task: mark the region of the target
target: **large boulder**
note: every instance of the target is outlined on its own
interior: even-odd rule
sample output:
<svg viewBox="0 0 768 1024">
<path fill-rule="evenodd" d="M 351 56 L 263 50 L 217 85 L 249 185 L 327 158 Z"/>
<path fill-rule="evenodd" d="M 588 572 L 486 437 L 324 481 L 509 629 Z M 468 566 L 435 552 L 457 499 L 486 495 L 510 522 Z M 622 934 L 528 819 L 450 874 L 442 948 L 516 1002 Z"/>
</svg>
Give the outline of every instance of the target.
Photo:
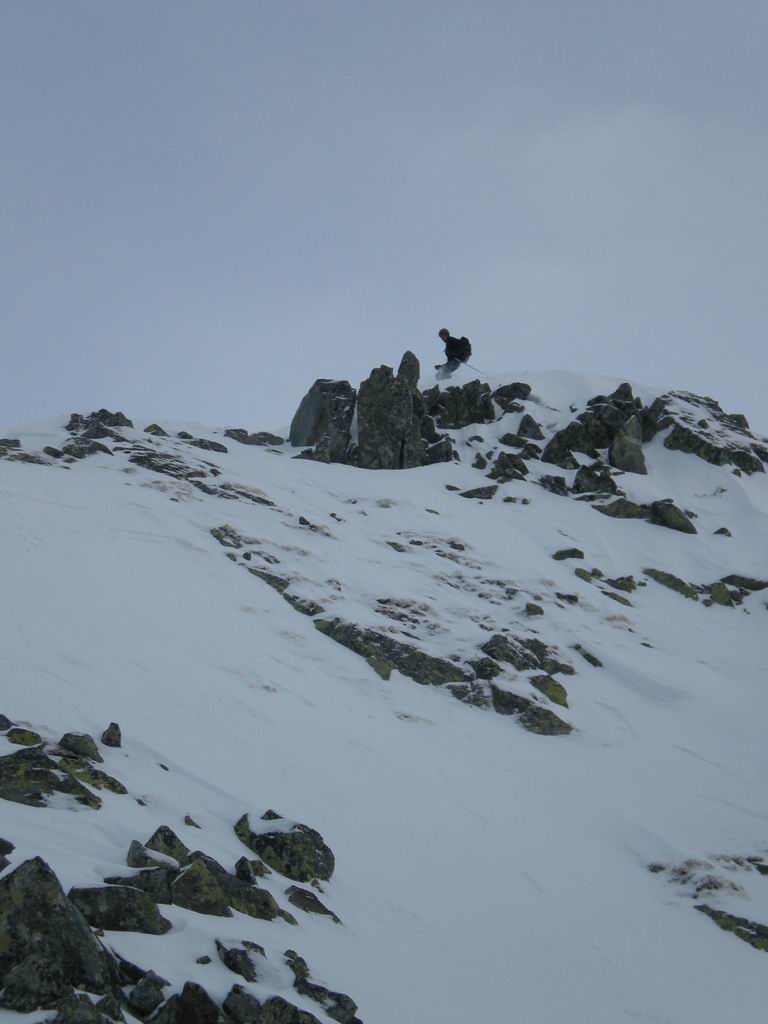
<svg viewBox="0 0 768 1024">
<path fill-rule="evenodd" d="M 391 367 L 383 366 L 373 370 L 368 378 L 360 384 L 358 402 L 358 431 L 357 464 L 362 469 L 402 469 L 425 465 L 427 444 L 422 437 L 422 419 L 425 414 L 424 404 L 417 386 L 420 370 L 418 361 L 412 352 L 405 352 L 396 376 Z"/>
<path fill-rule="evenodd" d="M 76 802 L 93 809 L 100 809 L 101 800 L 78 780 L 61 769 L 58 763 L 38 746 L 21 749 L 11 754 L 0 757 L 0 798 L 36 807 L 46 806 L 47 798 L 56 793 L 61 793 L 72 797 Z"/>
<path fill-rule="evenodd" d="M 635 415 L 630 418 L 624 426 L 614 436 L 608 449 L 608 460 L 611 466 L 624 471 L 644 475 L 648 473 L 642 449 L 642 437 L 641 422 L 639 416 Z"/>
<path fill-rule="evenodd" d="M 166 934 L 171 928 L 171 922 L 162 917 L 154 900 L 145 892 L 137 888 L 117 885 L 83 888 L 72 888 L 68 894 L 68 898 L 80 911 L 92 927 L 118 931 L 128 931 L 154 935 Z"/>
<path fill-rule="evenodd" d="M 316 455 L 322 462 L 340 462 L 346 459 L 351 437 L 351 428 L 355 409 L 356 393 L 348 381 L 317 379 L 302 400 L 290 426 L 289 440 L 292 446 L 299 447 L 318 445 L 320 450 Z"/>
<path fill-rule="evenodd" d="M 102 995 L 111 990 L 115 966 L 92 933 L 81 913 L 66 896 L 54 872 L 43 859 L 36 857 L 22 863 L 11 873 L 0 879 L 0 987 L 3 991 L 0 1002 L 3 1007 L 21 1012 L 53 1007 L 75 988 Z"/>
<path fill-rule="evenodd" d="M 244 844 L 274 870 L 294 881 L 309 882 L 315 879 L 330 880 L 335 868 L 335 857 L 320 833 L 306 825 L 277 818 L 278 824 L 253 827 L 248 814 L 244 814 L 234 826 L 235 833 Z"/>
</svg>

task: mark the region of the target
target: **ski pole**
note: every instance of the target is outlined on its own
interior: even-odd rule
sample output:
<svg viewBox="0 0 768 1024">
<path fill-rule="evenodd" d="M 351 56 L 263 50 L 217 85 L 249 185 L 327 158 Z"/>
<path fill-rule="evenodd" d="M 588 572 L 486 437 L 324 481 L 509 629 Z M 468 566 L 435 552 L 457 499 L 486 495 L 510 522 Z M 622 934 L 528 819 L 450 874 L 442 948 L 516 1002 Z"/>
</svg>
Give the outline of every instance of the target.
<svg viewBox="0 0 768 1024">
<path fill-rule="evenodd" d="M 489 376 L 486 372 L 481 370 L 473 365 L 467 362 L 463 365 L 465 365 L 479 373 L 480 373 L 485 376 Z"/>
</svg>

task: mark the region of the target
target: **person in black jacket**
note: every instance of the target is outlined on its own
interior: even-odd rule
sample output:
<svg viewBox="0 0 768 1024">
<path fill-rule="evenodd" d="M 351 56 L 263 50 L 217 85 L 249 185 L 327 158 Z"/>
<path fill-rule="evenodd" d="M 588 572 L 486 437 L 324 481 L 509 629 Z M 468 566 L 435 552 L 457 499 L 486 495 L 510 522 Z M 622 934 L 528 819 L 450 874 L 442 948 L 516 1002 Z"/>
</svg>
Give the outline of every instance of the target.
<svg viewBox="0 0 768 1024">
<path fill-rule="evenodd" d="M 443 328 L 437 333 L 445 345 L 446 363 L 435 365 L 440 379 L 450 377 L 461 364 L 467 362 L 472 353 L 470 341 L 465 337 L 458 338 L 451 336 L 447 328 Z"/>
</svg>

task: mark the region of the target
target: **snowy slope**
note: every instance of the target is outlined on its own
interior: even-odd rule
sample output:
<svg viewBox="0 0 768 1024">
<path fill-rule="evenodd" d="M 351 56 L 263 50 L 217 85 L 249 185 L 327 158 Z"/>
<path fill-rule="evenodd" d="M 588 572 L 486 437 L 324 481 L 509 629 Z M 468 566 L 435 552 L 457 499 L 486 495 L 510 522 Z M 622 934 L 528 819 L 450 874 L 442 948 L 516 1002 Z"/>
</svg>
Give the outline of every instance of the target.
<svg viewBox="0 0 768 1024">
<path fill-rule="evenodd" d="M 620 486 L 638 503 L 668 497 L 695 514 L 696 535 L 599 515 L 590 504 L 552 494 L 532 481 L 505 483 L 492 501 L 465 500 L 458 491 L 488 483 L 470 461 L 520 420 L 515 413 L 453 433 L 463 461 L 389 473 L 292 459 L 293 450 L 242 446 L 196 424 L 160 424 L 227 443 L 228 453 L 197 450 L 172 437 L 150 439 L 156 449 L 221 473 L 205 482 L 241 490 L 229 499 L 130 463 L 128 451 L 94 455 L 66 466 L 0 461 L 0 563 L 3 569 L 1 712 L 53 743 L 70 729 L 98 737 L 111 720 L 122 727 L 122 749 L 101 748 L 104 770 L 125 783 L 127 796 L 103 792 L 98 812 L 62 798 L 46 809 L 0 802 L 0 836 L 16 844 L 5 873 L 38 854 L 56 870 L 65 890 L 127 873 L 125 851 L 163 824 L 229 868 L 246 851 L 232 827 L 245 811 L 255 820 L 268 808 L 319 830 L 336 855 L 336 872 L 320 897 L 344 923 L 292 909 L 300 924 L 205 916 L 172 905 L 160 908 L 174 927 L 165 937 L 111 931 L 107 942 L 122 955 L 180 985 L 196 980 L 219 1004 L 237 978 L 216 959 L 214 940 L 251 940 L 265 946 L 267 967 L 249 990 L 261 998 L 275 992 L 327 1022 L 318 1004 L 293 992 L 282 951 L 296 948 L 321 984 L 353 995 L 365 1024 L 544 1022 L 711 1024 L 764 1021 L 768 958 L 693 910 L 696 872 L 730 880 L 738 887 L 707 892 L 706 903 L 752 921 L 768 923 L 768 879 L 746 861 L 722 863 L 715 856 L 768 857 L 766 591 L 750 593 L 739 607 L 703 606 L 642 575 L 651 566 L 703 585 L 732 573 L 768 580 L 768 480 L 765 473 L 741 476 L 653 441 L 645 447 L 648 476 L 623 475 Z M 566 678 L 568 708 L 547 705 L 575 729 L 569 736 L 533 735 L 512 718 L 458 702 L 445 687 L 420 686 L 396 671 L 386 682 L 359 656 L 324 635 L 248 567 L 280 574 L 296 596 L 316 602 L 331 616 L 402 638 L 439 658 L 474 659 L 494 631 L 539 637 L 577 671 Z M 535 397 L 524 405 L 549 432 L 572 420 L 571 410 L 620 382 L 566 374 L 527 376 Z M 646 583 L 617 604 L 603 584 L 576 577 L 575 565 Z M 66 440 L 63 420 L 15 434 L 29 452 Z M 498 685 L 544 703 L 526 675 L 506 666 Z M 247 541 L 241 550 L 224 547 L 209 532 L 226 524 Z M 288 881 L 275 872 L 260 882 L 285 907 Z M 675 882 L 669 869 L 689 860 L 706 862 Z M 558 548 L 581 548 L 584 560 L 552 560 Z M 42 1010 L 25 1017 L 0 1009 L 0 1021 L 50 1019 Z M 151 443 L 146 433 L 121 428 L 128 442 Z M 579 655 L 577 643 L 603 663 L 596 668 Z M 19 750 L 0 734 L 0 756 Z M 647 405 L 659 392 L 634 387 Z"/>
</svg>

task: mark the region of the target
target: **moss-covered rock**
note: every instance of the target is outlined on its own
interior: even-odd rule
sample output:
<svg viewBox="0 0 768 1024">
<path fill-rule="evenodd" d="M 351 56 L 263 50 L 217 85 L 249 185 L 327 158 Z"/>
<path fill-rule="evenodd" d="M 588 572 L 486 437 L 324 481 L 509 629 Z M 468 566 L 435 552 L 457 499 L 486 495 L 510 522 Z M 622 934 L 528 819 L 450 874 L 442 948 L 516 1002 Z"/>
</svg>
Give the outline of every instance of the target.
<svg viewBox="0 0 768 1024">
<path fill-rule="evenodd" d="M 31 730 L 20 727 L 11 727 L 6 734 L 6 739 L 10 742 L 19 746 L 32 747 L 42 743 L 42 739 L 39 734 Z"/>
<path fill-rule="evenodd" d="M 742 917 L 736 916 L 714 908 L 706 904 L 698 904 L 694 908 L 703 913 L 716 923 L 723 930 L 731 933 L 758 950 L 768 952 L 768 927 Z"/>
<path fill-rule="evenodd" d="M 120 795 L 127 795 L 127 789 L 120 781 L 100 770 L 95 768 L 86 759 L 72 755 L 62 757 L 59 761 L 59 768 L 81 782 L 98 789 L 104 789 Z"/>
<path fill-rule="evenodd" d="M 540 606 L 532 602 L 527 602 L 525 606 L 525 612 L 528 617 L 533 617 L 540 616 L 544 614 L 544 609 Z"/>
<path fill-rule="evenodd" d="M 103 758 L 98 749 L 96 742 L 90 734 L 69 732 L 64 734 L 58 742 L 58 746 L 62 749 L 84 758 L 99 763 L 103 763 Z"/>
<path fill-rule="evenodd" d="M 490 699 L 487 690 L 481 683 L 474 682 L 463 684 L 452 684 L 447 687 L 449 691 L 456 699 L 473 707 L 482 708 L 486 708 L 490 706 Z"/>
<path fill-rule="evenodd" d="M 281 918 L 291 924 L 296 924 L 295 918 L 288 912 L 282 909 L 270 893 L 256 885 L 255 880 L 247 881 L 226 871 L 217 861 L 199 851 L 190 854 L 190 861 L 202 861 L 223 892 L 228 905 L 233 909 L 254 918 L 269 921 Z"/>
<path fill-rule="evenodd" d="M 636 591 L 637 587 L 637 583 L 632 575 L 630 575 L 612 579 L 606 578 L 605 583 L 614 588 L 627 593 L 632 593 Z"/>
<path fill-rule="evenodd" d="M 252 830 L 249 814 L 244 814 L 234 826 L 235 834 L 245 845 L 275 871 L 295 881 L 308 882 L 314 879 L 329 880 L 335 868 L 335 856 L 319 832 L 303 824 L 285 822 L 281 828 Z"/>
<path fill-rule="evenodd" d="M 531 684 L 553 702 L 564 707 L 568 707 L 567 692 L 565 687 L 550 675 L 546 674 L 530 677 Z"/>
<path fill-rule="evenodd" d="M 0 879 L 0 974 L 0 1006 L 24 1013 L 40 1008 L 52 1008 L 75 988 L 98 994 L 110 992 L 114 971 L 108 957 L 76 908 L 66 897 L 56 876 L 48 864 L 37 856 L 20 864 L 14 871 Z"/>
<path fill-rule="evenodd" d="M 565 549 L 561 549 L 555 552 L 552 556 L 554 560 L 579 559 L 584 559 L 584 552 L 577 548 L 567 548 Z"/>
<path fill-rule="evenodd" d="M 168 437 L 167 432 L 159 425 L 155 423 L 151 423 L 146 427 L 144 428 L 144 432 L 151 435 L 155 436 L 164 437 Z"/>
<path fill-rule="evenodd" d="M 696 601 L 698 600 L 698 593 L 697 588 L 671 573 L 652 568 L 646 568 L 642 571 L 652 579 L 658 583 L 676 592 L 689 599 Z"/>
<path fill-rule="evenodd" d="M 170 827 L 162 824 L 143 845 L 149 850 L 160 853 L 172 858 L 182 865 L 188 863 L 189 857 L 189 850 Z"/>
<path fill-rule="evenodd" d="M 56 793 L 62 793 L 70 796 L 79 803 L 94 809 L 101 808 L 101 800 L 78 780 L 61 772 L 57 763 L 39 747 L 29 747 L 0 758 L 0 798 L 37 807 L 46 806 L 46 797 Z"/>
<path fill-rule="evenodd" d="M 228 548 L 241 549 L 245 543 L 244 539 L 235 528 L 228 524 L 224 524 L 219 527 L 215 527 L 210 530 L 210 534 L 223 546 Z"/>
<path fill-rule="evenodd" d="M 627 607 L 633 607 L 632 602 L 627 598 L 621 594 L 616 593 L 604 590 L 601 592 L 607 597 L 615 602 Z"/>
<path fill-rule="evenodd" d="M 232 916 L 226 895 L 205 863 L 199 860 L 186 866 L 174 880 L 171 887 L 172 902 L 177 905 L 199 913 L 214 916 L 228 917 Z"/>
<path fill-rule="evenodd" d="M 154 858 L 144 845 L 133 839 L 130 844 L 126 858 L 127 865 L 132 868 L 139 868 L 170 867 L 169 862 L 161 856 L 155 856 Z"/>
<path fill-rule="evenodd" d="M 248 572 L 257 577 L 281 594 L 289 587 L 290 581 L 282 577 L 259 568 L 248 566 Z"/>
<path fill-rule="evenodd" d="M 258 981 L 256 966 L 248 950 L 244 948 L 230 947 L 225 946 L 221 941 L 216 939 L 216 947 L 219 958 L 227 969 L 239 975 L 249 982 L 254 982 Z"/>
<path fill-rule="evenodd" d="M 157 935 L 164 934 L 171 929 L 171 922 L 161 915 L 155 902 L 147 893 L 134 887 L 114 885 L 108 885 L 99 887 L 71 888 L 67 897 L 78 909 L 92 927 L 118 931 L 129 931 Z"/>
<path fill-rule="evenodd" d="M 650 503 L 648 521 L 655 525 L 663 526 L 676 531 L 688 534 L 696 534 L 697 530 L 686 513 L 673 504 L 669 499 Z"/>
<path fill-rule="evenodd" d="M 494 709 L 498 714 L 515 716 L 521 725 L 530 732 L 542 735 L 566 735 L 572 732 L 572 727 L 548 709 L 529 699 L 499 688 L 491 682 L 492 699 Z"/>
<path fill-rule="evenodd" d="M 732 607 L 734 603 L 732 594 L 729 588 L 722 581 L 717 581 L 708 588 L 709 596 L 714 603 L 724 606 Z"/>
<path fill-rule="evenodd" d="M 452 662 L 425 654 L 417 648 L 370 629 L 365 629 L 338 619 L 314 619 L 314 625 L 322 633 L 368 660 L 373 659 L 379 666 L 390 665 L 417 683 L 428 685 L 440 685 L 445 683 L 470 681 L 471 676 Z"/>
</svg>

